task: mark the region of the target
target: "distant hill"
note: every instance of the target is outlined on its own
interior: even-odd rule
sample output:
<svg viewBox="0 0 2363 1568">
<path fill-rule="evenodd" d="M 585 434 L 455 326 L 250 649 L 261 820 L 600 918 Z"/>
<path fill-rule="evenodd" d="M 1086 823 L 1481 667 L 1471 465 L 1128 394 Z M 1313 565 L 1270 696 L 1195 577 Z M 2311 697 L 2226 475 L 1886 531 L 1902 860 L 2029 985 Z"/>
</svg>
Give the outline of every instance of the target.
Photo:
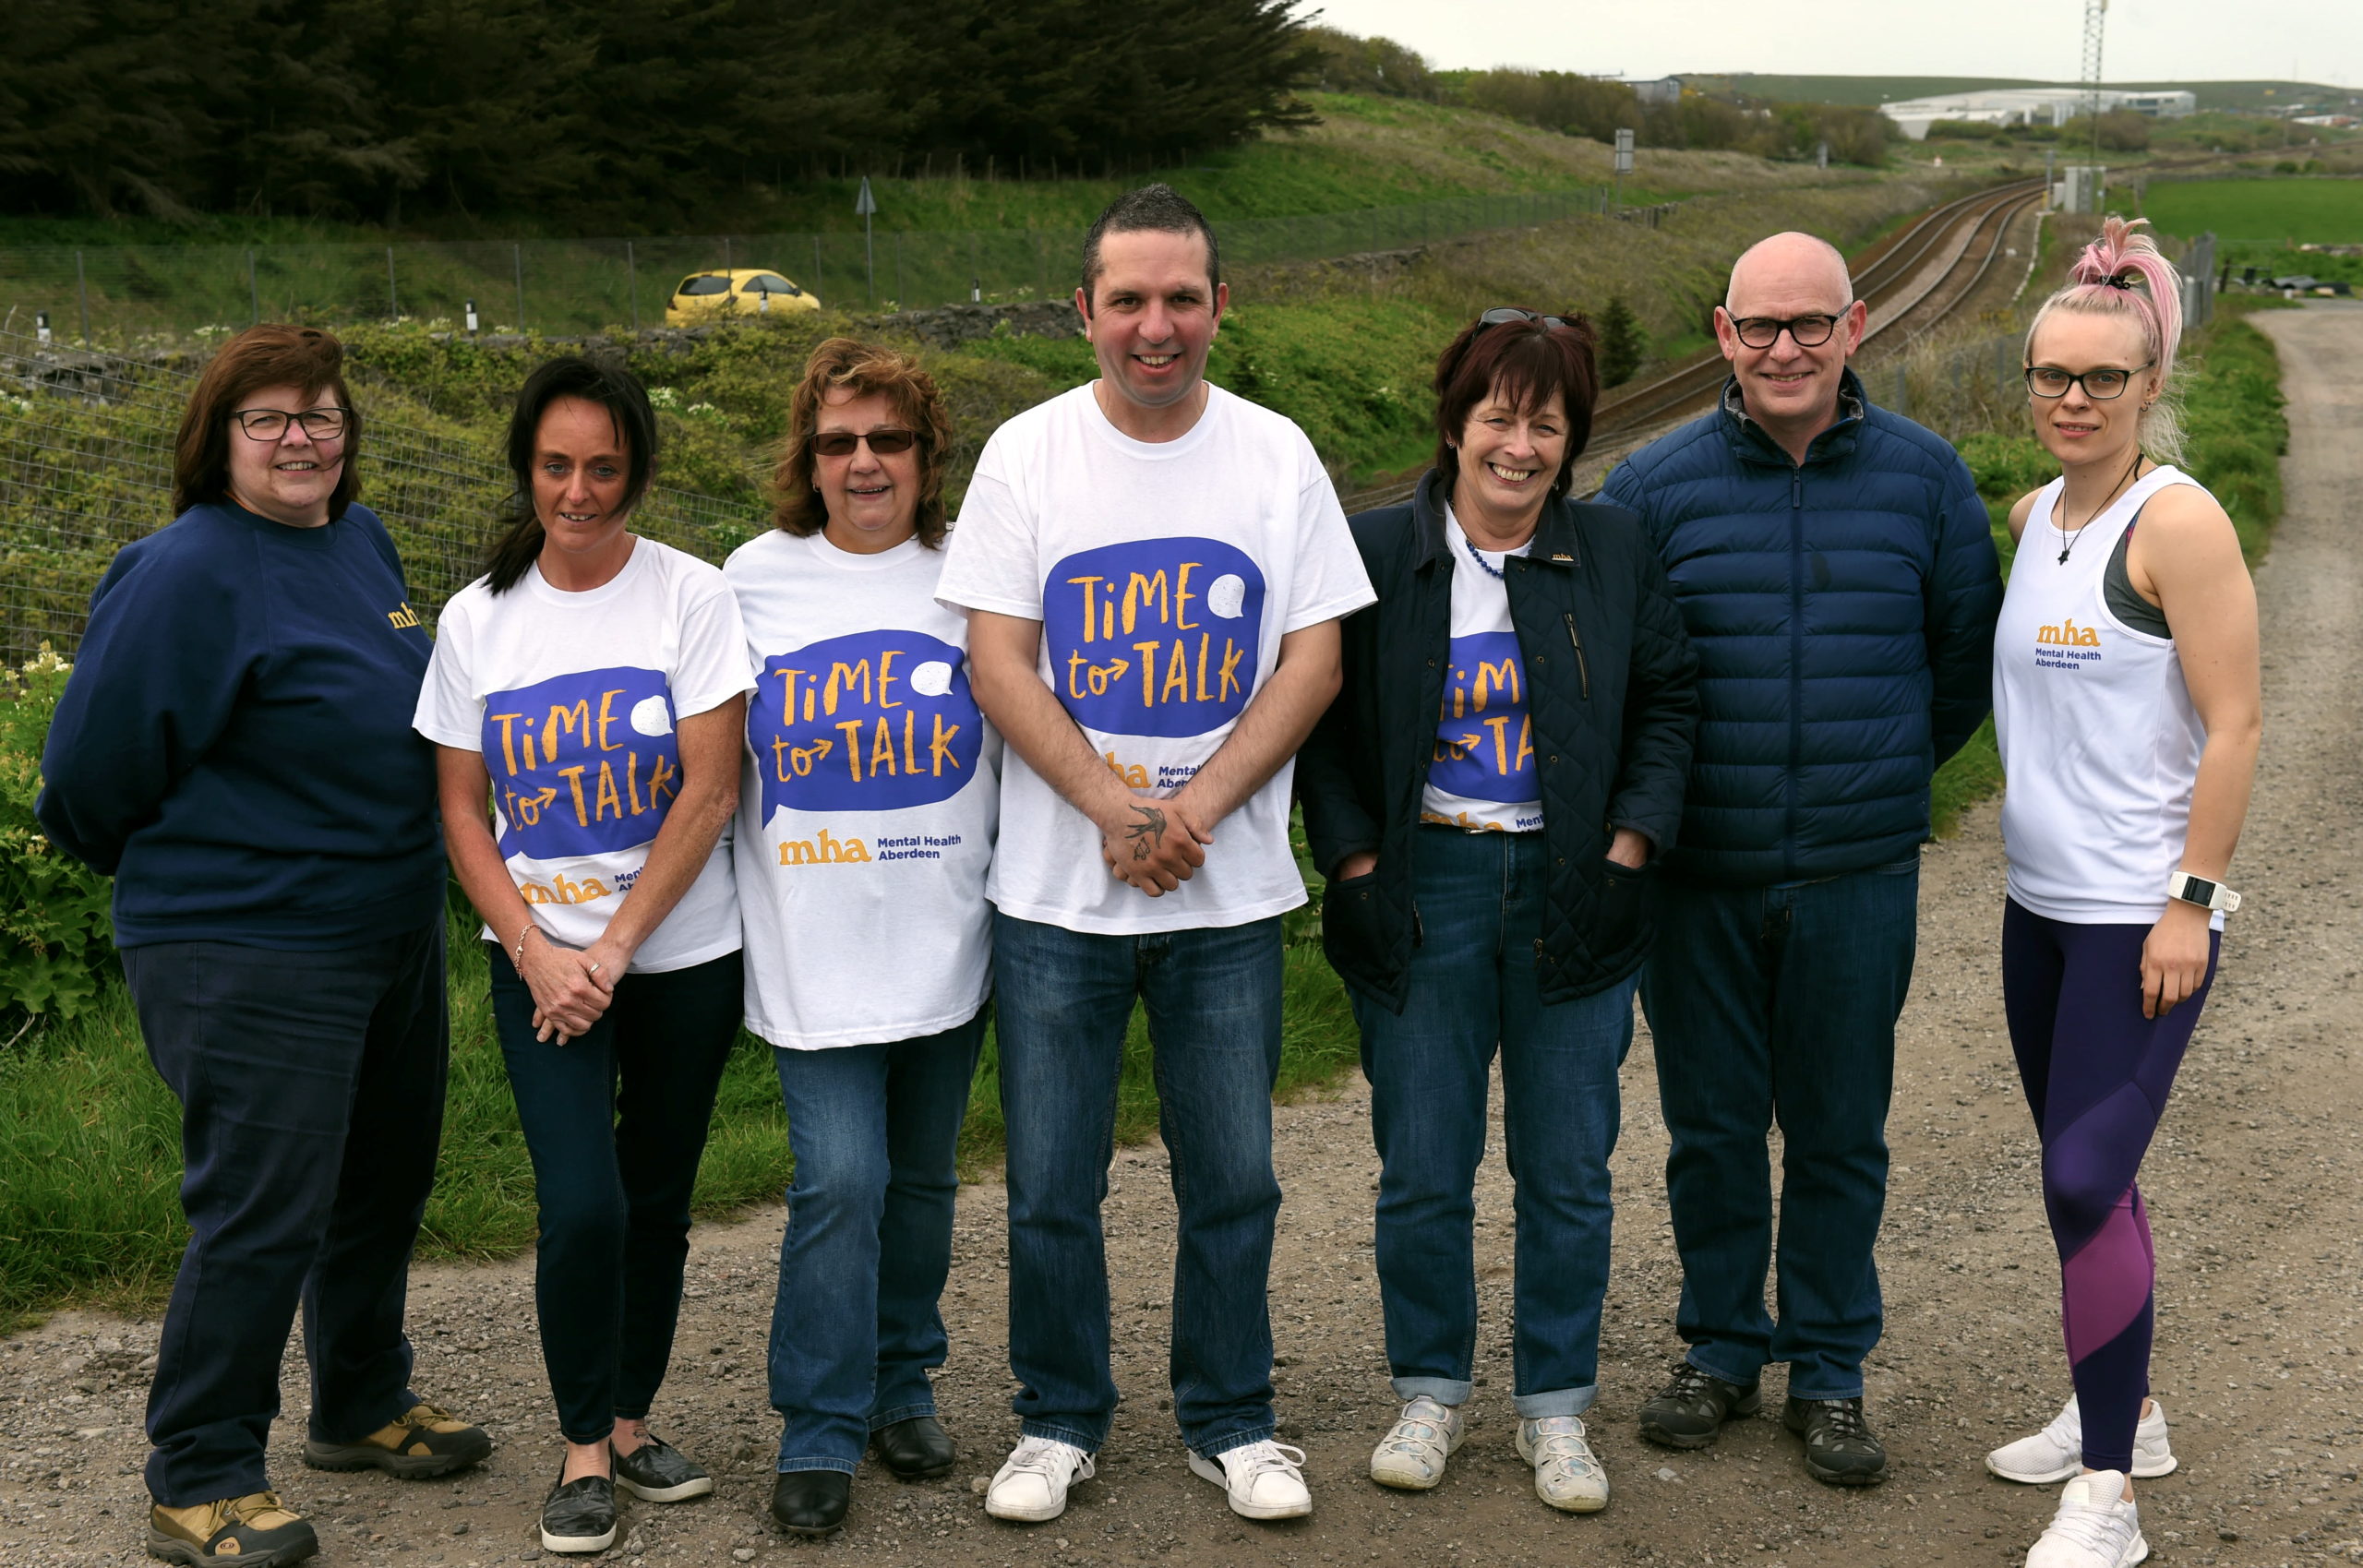
<svg viewBox="0 0 2363 1568">
<path fill-rule="evenodd" d="M 1747 73 L 1677 73 L 1685 82 L 1711 93 L 1736 93 L 1776 102 L 1819 102 L 1848 106 L 1874 106 L 1884 102 L 1979 90 L 2077 85 L 2030 78 L 1947 77 L 1799 76 Z M 2201 110 L 2257 110 L 2295 102 L 2315 103 L 2363 99 L 2363 91 L 2324 84 L 2292 81 L 2165 81 L 2146 80 L 2105 83 L 2115 89 L 2142 88 L 2194 91 Z"/>
</svg>

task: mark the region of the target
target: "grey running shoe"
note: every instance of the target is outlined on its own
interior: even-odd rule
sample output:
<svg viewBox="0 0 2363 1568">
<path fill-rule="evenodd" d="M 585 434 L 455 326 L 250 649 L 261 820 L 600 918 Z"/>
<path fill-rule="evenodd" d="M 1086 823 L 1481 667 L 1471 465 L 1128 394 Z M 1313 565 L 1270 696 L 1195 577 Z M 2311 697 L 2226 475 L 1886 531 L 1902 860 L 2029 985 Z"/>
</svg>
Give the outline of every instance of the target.
<svg viewBox="0 0 2363 1568">
<path fill-rule="evenodd" d="M 1755 1415 L 1762 1405 L 1758 1384 L 1739 1385 L 1721 1380 L 1685 1360 L 1677 1364 L 1668 1383 L 1641 1408 L 1640 1432 L 1645 1439 L 1659 1445 L 1684 1450 L 1701 1449 L 1712 1443 L 1724 1421 Z"/>
<path fill-rule="evenodd" d="M 1885 1449 L 1865 1421 L 1862 1398 L 1812 1400 L 1790 1396 L 1783 1405 L 1782 1426 L 1805 1439 L 1805 1463 L 1809 1475 L 1829 1484 L 1853 1486 L 1875 1484 L 1887 1478 Z"/>
</svg>

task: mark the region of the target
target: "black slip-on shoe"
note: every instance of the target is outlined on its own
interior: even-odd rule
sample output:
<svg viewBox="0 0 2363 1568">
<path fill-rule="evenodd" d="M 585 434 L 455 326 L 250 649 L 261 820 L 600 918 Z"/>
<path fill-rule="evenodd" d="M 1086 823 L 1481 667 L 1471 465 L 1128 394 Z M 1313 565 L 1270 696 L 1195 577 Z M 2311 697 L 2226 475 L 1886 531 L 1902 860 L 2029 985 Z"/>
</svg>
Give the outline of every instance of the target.
<svg viewBox="0 0 2363 1568">
<path fill-rule="evenodd" d="M 1865 1422 L 1862 1398 L 1813 1400 L 1790 1396 L 1785 1402 L 1781 1418 L 1784 1428 L 1805 1439 L 1805 1466 L 1810 1475 L 1825 1483 L 1844 1486 L 1869 1486 L 1888 1478 L 1887 1458 L 1882 1444 Z"/>
<path fill-rule="evenodd" d="M 421 1402 L 377 1431 L 352 1442 L 333 1443 L 309 1439 L 302 1454 L 307 1466 L 330 1472 L 375 1468 L 402 1478 L 426 1478 L 445 1475 L 479 1462 L 490 1453 L 493 1444 L 485 1430 L 433 1405 Z"/>
<path fill-rule="evenodd" d="M 875 1430 L 870 1438 L 877 1454 L 891 1473 L 904 1481 L 933 1478 L 950 1472 L 956 1461 L 954 1443 L 934 1416 L 919 1416 L 894 1422 Z"/>
<path fill-rule="evenodd" d="M 711 1474 L 667 1443 L 651 1435 L 629 1455 L 611 1452 L 615 1485 L 642 1501 L 663 1503 L 681 1501 L 710 1494 L 715 1490 Z"/>
<path fill-rule="evenodd" d="M 1677 1364 L 1668 1383 L 1641 1407 L 1639 1431 L 1646 1440 L 1661 1446 L 1685 1450 L 1700 1449 L 1713 1443 L 1724 1421 L 1756 1415 L 1762 1406 L 1758 1384 L 1739 1385 L 1719 1378 L 1685 1360 Z"/>
<path fill-rule="evenodd" d="M 602 1551 L 615 1543 L 618 1527 L 613 1480 L 609 1477 L 591 1476 L 556 1485 L 546 1501 L 540 1518 L 540 1539 L 544 1550 L 572 1554 Z"/>
<path fill-rule="evenodd" d="M 784 1472 L 777 1476 L 770 1502 L 770 1513 L 782 1528 L 795 1535 L 814 1537 L 829 1535 L 842 1526 L 849 1505 L 851 1475 L 835 1469 Z"/>
<path fill-rule="evenodd" d="M 315 1556 L 319 1547 L 312 1524 L 282 1504 L 275 1492 L 266 1491 L 183 1507 L 151 1506 L 145 1544 L 149 1555 L 161 1561 L 199 1568 L 280 1568 Z"/>
</svg>

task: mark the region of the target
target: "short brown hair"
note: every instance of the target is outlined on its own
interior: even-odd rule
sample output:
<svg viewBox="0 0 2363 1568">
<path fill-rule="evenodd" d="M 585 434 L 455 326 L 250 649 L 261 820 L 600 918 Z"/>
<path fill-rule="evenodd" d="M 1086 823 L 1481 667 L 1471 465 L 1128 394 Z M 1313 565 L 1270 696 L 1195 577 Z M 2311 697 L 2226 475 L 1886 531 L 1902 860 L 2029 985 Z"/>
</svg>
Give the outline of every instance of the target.
<svg viewBox="0 0 2363 1568">
<path fill-rule="evenodd" d="M 1599 389 L 1594 329 L 1582 315 L 1567 311 L 1553 327 L 1541 318 L 1487 324 L 1481 319 L 1459 333 L 1439 359 L 1435 375 L 1439 442 L 1435 464 L 1450 483 L 1457 475 L 1457 446 L 1471 411 L 1496 392 L 1529 413 L 1546 407 L 1554 393 L 1563 397 L 1568 426 L 1568 449 L 1550 492 L 1554 498 L 1566 493 L 1576 462 L 1588 443 Z"/>
<path fill-rule="evenodd" d="M 915 435 L 919 460 L 919 497 L 916 520 L 917 534 L 923 547 L 939 548 L 947 530 L 942 493 L 952 440 L 952 425 L 943 399 L 932 377 L 909 353 L 836 336 L 816 347 L 791 395 L 788 428 L 774 477 L 774 525 L 792 535 L 809 536 L 822 531 L 828 517 L 815 483 L 811 443 L 825 394 L 841 389 L 858 396 L 884 394 Z"/>
<path fill-rule="evenodd" d="M 175 517 L 198 505 L 228 501 L 228 444 L 231 415 L 246 397 L 268 386 L 293 385 L 310 394 L 326 391 L 349 411 L 342 451 L 342 471 L 328 507 L 330 520 L 340 517 L 358 496 L 357 461 L 363 423 L 342 375 L 342 347 L 335 336 L 317 329 L 264 323 L 249 328 L 226 342 L 201 373 L 181 420 L 175 441 L 172 506 Z"/>
</svg>

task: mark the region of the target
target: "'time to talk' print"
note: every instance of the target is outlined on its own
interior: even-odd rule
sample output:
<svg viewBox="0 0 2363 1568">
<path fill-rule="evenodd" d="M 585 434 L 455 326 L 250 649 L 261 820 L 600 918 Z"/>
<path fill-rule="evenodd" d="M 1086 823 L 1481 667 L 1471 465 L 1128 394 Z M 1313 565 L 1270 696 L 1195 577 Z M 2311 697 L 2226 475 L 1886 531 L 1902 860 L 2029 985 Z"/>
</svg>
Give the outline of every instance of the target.
<svg viewBox="0 0 2363 1568">
<path fill-rule="evenodd" d="M 1537 799 L 1530 712 L 1517 640 L 1512 632 L 1486 632 L 1451 638 L 1450 664 L 1429 778 L 1437 788 L 1462 798 L 1516 804 Z"/>
<path fill-rule="evenodd" d="M 1110 736 L 1179 737 L 1207 734 L 1235 721 L 1248 700 L 1256 673 L 1266 583 L 1253 560 L 1234 546 L 1212 539 L 1179 536 L 1119 543 L 1070 556 L 1050 570 L 1044 592 L 1044 634 L 1053 684 L 1065 708 L 1087 729 Z"/>
<path fill-rule="evenodd" d="M 481 743 L 504 825 L 498 845 L 503 856 L 551 861 L 609 854 L 653 841 L 678 788 L 680 765 L 669 687 L 662 672 L 624 667 L 565 674 L 525 688 L 490 694 L 485 703 Z"/>
<path fill-rule="evenodd" d="M 956 794 L 975 772 L 983 729 L 960 649 L 918 630 L 884 629 L 825 640 L 764 659 L 759 692 L 749 707 L 748 731 L 762 786 L 766 823 L 782 808 L 812 812 L 902 809 L 938 803 Z"/>
</svg>

